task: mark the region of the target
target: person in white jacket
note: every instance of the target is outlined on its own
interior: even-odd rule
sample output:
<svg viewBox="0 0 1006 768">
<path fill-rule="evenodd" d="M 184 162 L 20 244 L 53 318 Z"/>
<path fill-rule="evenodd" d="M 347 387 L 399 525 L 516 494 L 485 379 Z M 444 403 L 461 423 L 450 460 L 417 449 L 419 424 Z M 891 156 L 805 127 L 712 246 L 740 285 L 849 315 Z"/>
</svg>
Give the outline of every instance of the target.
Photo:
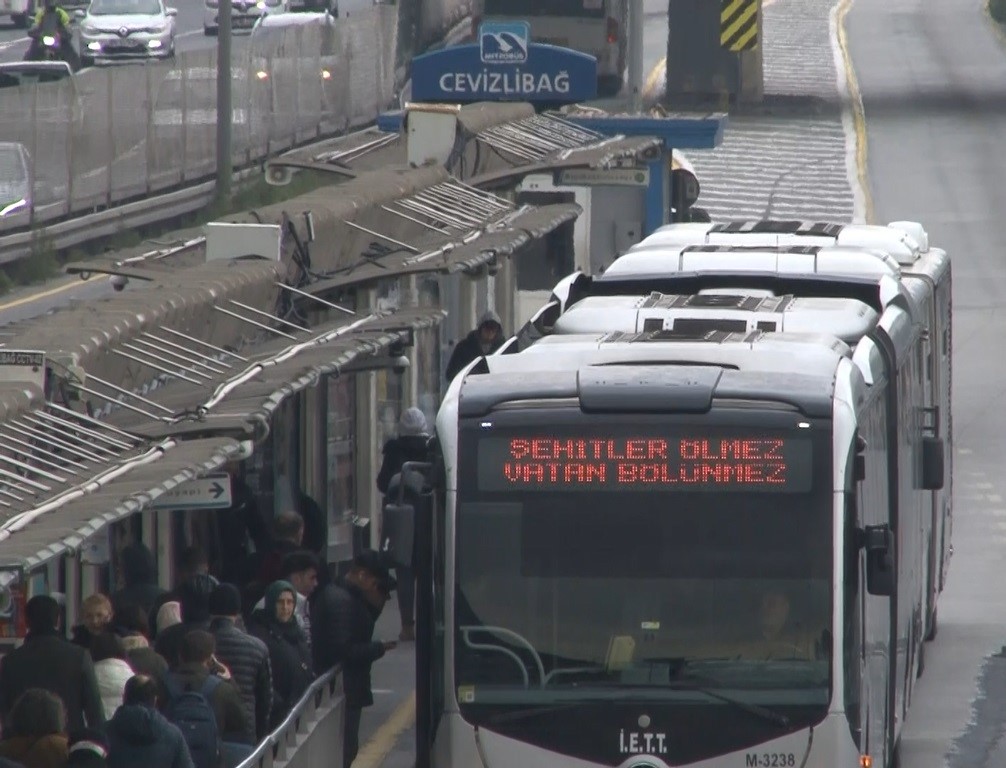
<svg viewBox="0 0 1006 768">
<path fill-rule="evenodd" d="M 128 653 L 122 640 L 112 632 L 106 631 L 94 637 L 91 643 L 90 650 L 94 664 L 95 672 L 106 720 L 110 720 L 122 702 L 126 683 L 135 674 L 128 661 Z"/>
</svg>

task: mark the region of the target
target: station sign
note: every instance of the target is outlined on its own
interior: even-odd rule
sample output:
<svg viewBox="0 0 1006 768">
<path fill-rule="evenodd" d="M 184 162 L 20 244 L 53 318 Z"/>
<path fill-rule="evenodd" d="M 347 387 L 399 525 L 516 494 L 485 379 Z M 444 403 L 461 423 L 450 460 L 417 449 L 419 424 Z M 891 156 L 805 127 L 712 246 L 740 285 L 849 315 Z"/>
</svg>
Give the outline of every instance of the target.
<svg viewBox="0 0 1006 768">
<path fill-rule="evenodd" d="M 43 390 L 45 386 L 45 367 L 46 359 L 44 351 L 36 350 L 23 350 L 0 347 L 0 383 L 27 384 L 33 385 Z"/>
<path fill-rule="evenodd" d="M 558 184 L 569 186 L 621 186 L 644 187 L 649 186 L 650 176 L 648 168 L 621 168 L 605 169 L 576 168 L 559 171 Z"/>
<path fill-rule="evenodd" d="M 160 510 L 185 509 L 189 510 L 229 508 L 232 504 L 232 496 L 231 477 L 226 473 L 214 473 L 179 485 L 158 496 L 152 504 L 152 508 Z"/>
<path fill-rule="evenodd" d="M 419 102 L 439 102 L 462 103 L 482 101 L 514 101 L 572 103 L 595 99 L 597 94 L 597 62 L 595 57 L 581 52 L 557 46 L 531 42 L 530 25 L 526 22 L 485 22 L 480 25 L 477 43 L 449 47 L 418 56 L 412 62 L 412 100 Z"/>
</svg>

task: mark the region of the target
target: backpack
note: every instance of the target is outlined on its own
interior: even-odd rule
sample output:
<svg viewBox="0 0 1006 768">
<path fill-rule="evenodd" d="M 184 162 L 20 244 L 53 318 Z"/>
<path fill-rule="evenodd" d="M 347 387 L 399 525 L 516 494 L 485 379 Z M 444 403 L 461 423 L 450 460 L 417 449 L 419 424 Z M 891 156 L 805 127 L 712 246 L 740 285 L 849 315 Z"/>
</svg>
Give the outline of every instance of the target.
<svg viewBox="0 0 1006 768">
<path fill-rule="evenodd" d="M 218 677 L 212 674 L 207 677 L 199 691 L 187 691 L 183 689 L 175 676 L 170 673 L 164 677 L 169 698 L 164 714 L 167 720 L 179 728 L 188 747 L 195 768 L 215 768 L 219 765 L 221 745 L 219 730 L 211 700 L 213 693 L 222 680 Z"/>
</svg>

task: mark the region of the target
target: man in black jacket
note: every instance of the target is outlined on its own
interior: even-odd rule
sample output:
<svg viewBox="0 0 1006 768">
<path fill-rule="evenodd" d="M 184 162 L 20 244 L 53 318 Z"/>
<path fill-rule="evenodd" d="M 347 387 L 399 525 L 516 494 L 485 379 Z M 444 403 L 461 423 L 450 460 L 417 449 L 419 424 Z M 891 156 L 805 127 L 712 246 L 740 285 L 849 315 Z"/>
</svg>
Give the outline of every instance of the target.
<svg viewBox="0 0 1006 768">
<path fill-rule="evenodd" d="M 397 643 L 374 641 L 373 636 L 376 622 L 390 594 L 397 587 L 379 553 L 367 549 L 355 557 L 350 571 L 342 581 L 325 587 L 313 605 L 311 626 L 313 638 L 312 646 L 316 670 L 320 675 L 337 664 L 342 664 L 346 706 L 343 766 L 350 766 L 358 753 L 360 720 L 363 708 L 373 704 L 371 685 L 371 666 Z"/>
<path fill-rule="evenodd" d="M 88 651 L 71 643 L 59 634 L 59 606 L 51 596 L 39 595 L 30 599 L 24 608 L 28 632 L 23 645 L 7 654 L 0 662 L 0 716 L 6 724 L 14 703 L 20 695 L 30 688 L 42 688 L 61 698 L 66 708 L 68 732 L 73 732 L 88 727 L 99 730 L 104 729 L 105 719 L 92 659 Z"/>
<path fill-rule="evenodd" d="M 234 585 L 224 583 L 216 587 L 209 599 L 209 609 L 211 616 L 209 631 L 215 637 L 217 659 L 230 670 L 234 684 L 241 697 L 247 723 L 246 740 L 247 744 L 256 744 L 268 734 L 273 691 L 269 651 L 263 641 L 247 633 L 237 626 L 236 622 L 241 612 L 241 594 Z"/>
<path fill-rule="evenodd" d="M 136 542 L 124 548 L 121 554 L 122 568 L 125 584 L 123 588 L 112 595 L 114 614 L 118 614 L 128 605 L 139 605 L 148 616 L 158 599 L 167 591 L 158 584 L 158 576 L 156 562 L 152 552 L 141 542 Z"/>
<path fill-rule="evenodd" d="M 216 579 L 206 574 L 197 574 L 190 580 L 181 584 L 174 592 L 181 605 L 181 613 L 182 623 L 170 626 L 158 635 L 154 645 L 155 651 L 165 659 L 170 668 L 179 662 L 180 646 L 185 635 L 193 629 L 208 630 L 210 622 L 209 597 L 217 585 Z"/>
<path fill-rule="evenodd" d="M 483 314 L 476 329 L 472 331 L 462 340 L 456 344 L 453 350 L 446 369 L 446 377 L 449 384 L 458 373 L 476 358 L 496 351 L 505 341 L 500 317 L 496 312 L 489 310 Z"/>
</svg>

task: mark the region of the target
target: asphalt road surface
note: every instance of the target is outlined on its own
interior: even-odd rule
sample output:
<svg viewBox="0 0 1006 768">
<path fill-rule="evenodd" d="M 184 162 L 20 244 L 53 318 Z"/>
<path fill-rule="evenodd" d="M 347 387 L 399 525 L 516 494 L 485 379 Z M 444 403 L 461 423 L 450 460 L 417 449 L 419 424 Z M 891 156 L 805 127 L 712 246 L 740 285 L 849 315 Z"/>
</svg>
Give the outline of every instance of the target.
<svg viewBox="0 0 1006 768">
<path fill-rule="evenodd" d="M 858 0 L 847 20 L 851 52 L 863 93 L 869 142 L 868 164 L 877 221 L 911 218 L 926 223 L 932 242 L 948 250 L 954 262 L 954 366 L 955 496 L 954 554 L 947 587 L 939 606 L 939 636 L 928 648 L 926 671 L 918 687 L 902 742 L 902 765 L 908 768 L 981 768 L 1004 765 L 1002 738 L 1006 716 L 1006 660 L 998 656 L 1006 643 L 1006 593 L 1002 588 L 1006 562 L 1006 492 L 1003 469 L 1003 436 L 1006 432 L 1004 366 L 999 335 L 1006 302 L 1003 244 L 1006 239 L 1006 150 L 1006 48 L 978 3 L 970 0 Z"/>
</svg>

